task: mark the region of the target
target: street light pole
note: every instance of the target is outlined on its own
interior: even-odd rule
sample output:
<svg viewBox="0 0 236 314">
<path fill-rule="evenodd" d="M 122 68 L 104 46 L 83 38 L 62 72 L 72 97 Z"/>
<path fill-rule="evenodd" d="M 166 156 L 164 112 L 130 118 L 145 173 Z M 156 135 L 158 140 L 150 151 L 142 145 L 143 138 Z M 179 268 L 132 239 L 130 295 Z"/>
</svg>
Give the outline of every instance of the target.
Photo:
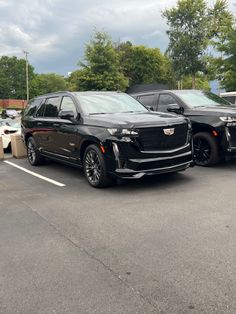
<svg viewBox="0 0 236 314">
<path fill-rule="evenodd" d="M 25 51 L 22 52 L 25 54 L 26 70 L 26 88 L 27 100 L 27 104 L 29 101 L 29 82 L 28 67 L 28 58 L 29 52 Z"/>
</svg>

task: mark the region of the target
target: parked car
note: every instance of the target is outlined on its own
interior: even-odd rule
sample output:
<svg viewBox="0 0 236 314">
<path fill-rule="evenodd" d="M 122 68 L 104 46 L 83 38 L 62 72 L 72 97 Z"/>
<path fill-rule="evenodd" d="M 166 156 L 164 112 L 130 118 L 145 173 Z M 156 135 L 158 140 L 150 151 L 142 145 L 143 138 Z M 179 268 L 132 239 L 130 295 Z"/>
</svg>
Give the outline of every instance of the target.
<svg viewBox="0 0 236 314">
<path fill-rule="evenodd" d="M 20 114 L 19 111 L 18 111 L 14 109 L 3 109 L 1 113 L 1 117 L 4 118 L 14 118 L 19 117 Z"/>
<path fill-rule="evenodd" d="M 31 100 L 22 117 L 22 137 L 26 144 L 28 159 L 31 165 L 37 165 L 43 162 L 43 158 L 47 157 L 83 168 L 88 182 L 95 187 L 103 187 L 111 184 L 114 178 L 140 178 L 146 175 L 153 175 L 162 173 L 182 171 L 193 165 L 193 160 L 191 140 L 191 124 L 187 118 L 170 114 L 156 113 L 148 111 L 144 106 L 126 94 L 117 92 L 61 92 L 41 96 Z"/>
<path fill-rule="evenodd" d="M 3 148 L 7 150 L 10 150 L 11 146 L 11 140 L 10 136 L 15 133 L 16 134 L 21 134 L 21 127 L 20 122 L 19 120 L 5 119 L 0 119 L 0 135 L 2 138 L 3 144 Z"/>
<path fill-rule="evenodd" d="M 227 101 L 234 105 L 236 105 L 236 91 L 232 92 L 228 92 L 220 93 L 220 97 L 221 97 Z"/>
<path fill-rule="evenodd" d="M 236 156 L 236 106 L 232 106 L 229 102 L 212 93 L 198 90 L 162 90 L 135 94 L 131 95 L 137 100 L 148 108 L 156 111 L 174 113 L 187 117 L 191 120 L 193 133 L 194 151 L 196 164 L 203 166 L 211 166 L 216 164 L 221 160 L 232 156 Z"/>
</svg>

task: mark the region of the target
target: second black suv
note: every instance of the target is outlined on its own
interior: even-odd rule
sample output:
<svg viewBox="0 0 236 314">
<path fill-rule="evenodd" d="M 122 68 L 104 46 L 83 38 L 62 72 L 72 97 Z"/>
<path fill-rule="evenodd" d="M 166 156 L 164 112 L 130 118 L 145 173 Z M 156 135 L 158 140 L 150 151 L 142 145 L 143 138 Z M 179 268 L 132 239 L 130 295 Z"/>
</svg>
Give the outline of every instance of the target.
<svg viewBox="0 0 236 314">
<path fill-rule="evenodd" d="M 192 153 L 191 124 L 187 118 L 171 114 L 157 113 L 151 112 L 137 101 L 126 94 L 117 92 L 61 92 L 37 97 L 31 101 L 26 109 L 22 118 L 22 137 L 26 144 L 29 162 L 33 165 L 41 163 L 44 157 L 48 157 L 71 164 L 83 167 L 85 175 L 89 183 L 95 187 L 102 187 L 110 184 L 113 178 L 140 178 L 145 175 L 152 175 L 161 173 L 181 171 L 192 165 Z"/>
<path fill-rule="evenodd" d="M 198 90 L 163 90 L 161 91 L 152 91 L 134 94 L 132 96 L 145 106 L 152 110 L 163 112 L 169 112 L 183 115 L 189 118 L 192 124 L 195 158 L 196 164 L 203 166 L 211 166 L 216 164 L 221 160 L 231 156 L 236 156 L 236 106 L 231 105 L 229 102 L 212 93 Z"/>
</svg>

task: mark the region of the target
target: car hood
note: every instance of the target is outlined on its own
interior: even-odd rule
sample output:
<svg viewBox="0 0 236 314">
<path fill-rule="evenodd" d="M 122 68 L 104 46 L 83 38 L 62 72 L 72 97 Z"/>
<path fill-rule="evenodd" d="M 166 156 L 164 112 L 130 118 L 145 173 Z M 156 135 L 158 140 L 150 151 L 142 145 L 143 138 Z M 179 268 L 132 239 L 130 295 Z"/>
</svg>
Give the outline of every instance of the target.
<svg viewBox="0 0 236 314">
<path fill-rule="evenodd" d="M 187 122 L 187 120 L 181 116 L 156 112 L 149 112 L 145 113 L 127 113 L 105 114 L 100 114 L 92 115 L 84 117 L 84 123 L 90 125 L 94 126 L 98 126 L 110 128 L 137 128 L 155 126 L 165 126 Z"/>
<path fill-rule="evenodd" d="M 200 107 L 192 109 L 189 113 L 193 115 L 201 115 L 220 116 L 229 116 L 236 117 L 236 106 L 217 106 L 213 107 Z"/>
</svg>

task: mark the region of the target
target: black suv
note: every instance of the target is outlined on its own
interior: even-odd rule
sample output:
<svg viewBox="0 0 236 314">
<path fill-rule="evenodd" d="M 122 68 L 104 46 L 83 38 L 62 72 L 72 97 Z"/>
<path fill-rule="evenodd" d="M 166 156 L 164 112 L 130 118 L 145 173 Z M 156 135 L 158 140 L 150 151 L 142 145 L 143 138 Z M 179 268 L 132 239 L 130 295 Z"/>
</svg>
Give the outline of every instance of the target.
<svg viewBox="0 0 236 314">
<path fill-rule="evenodd" d="M 162 173 L 182 171 L 193 164 L 191 133 L 191 124 L 187 118 L 171 114 L 157 113 L 151 112 L 138 102 L 127 94 L 116 92 L 61 92 L 37 97 L 31 100 L 22 117 L 22 136 L 27 148 L 28 159 L 31 165 L 38 165 L 47 157 L 82 167 L 89 183 L 95 187 L 101 187 L 109 185 L 115 178 L 140 178 L 145 175 L 152 175 Z"/>
<path fill-rule="evenodd" d="M 196 90 L 164 90 L 160 91 L 152 91 L 134 94 L 131 95 L 149 109 L 162 112 L 169 112 L 183 115 L 189 118 L 192 124 L 194 146 L 195 160 L 196 164 L 203 166 L 211 166 L 218 163 L 221 160 L 231 156 L 236 156 L 236 106 L 233 106 L 228 102 L 212 93 Z"/>
</svg>

